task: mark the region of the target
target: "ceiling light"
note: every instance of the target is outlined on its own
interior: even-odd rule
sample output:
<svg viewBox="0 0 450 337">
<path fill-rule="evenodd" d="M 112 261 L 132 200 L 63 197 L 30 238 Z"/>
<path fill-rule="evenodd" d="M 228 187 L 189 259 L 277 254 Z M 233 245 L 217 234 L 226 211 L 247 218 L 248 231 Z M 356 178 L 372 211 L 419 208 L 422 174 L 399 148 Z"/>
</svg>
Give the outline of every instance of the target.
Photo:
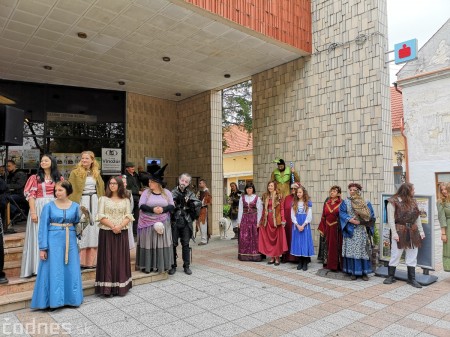
<svg viewBox="0 0 450 337">
<path fill-rule="evenodd" d="M 125 85 L 126 83 L 127 82 L 121 80 L 117 82 L 119 85 Z"/>
<path fill-rule="evenodd" d="M 78 31 L 77 36 L 82 39 L 86 39 L 87 38 L 87 34 L 83 32 L 79 32 Z"/>
<path fill-rule="evenodd" d="M 53 67 L 48 65 L 44 65 L 43 68 L 47 70 L 52 70 L 53 68 Z"/>
<path fill-rule="evenodd" d="M 170 57 L 166 56 L 162 57 L 162 60 L 165 62 L 169 62 L 171 60 Z"/>
<path fill-rule="evenodd" d="M 225 78 L 229 78 L 232 76 L 229 74 L 225 74 L 224 76 Z"/>
<path fill-rule="evenodd" d="M 181 96 L 181 93 L 178 92 L 174 94 L 177 96 Z"/>
</svg>

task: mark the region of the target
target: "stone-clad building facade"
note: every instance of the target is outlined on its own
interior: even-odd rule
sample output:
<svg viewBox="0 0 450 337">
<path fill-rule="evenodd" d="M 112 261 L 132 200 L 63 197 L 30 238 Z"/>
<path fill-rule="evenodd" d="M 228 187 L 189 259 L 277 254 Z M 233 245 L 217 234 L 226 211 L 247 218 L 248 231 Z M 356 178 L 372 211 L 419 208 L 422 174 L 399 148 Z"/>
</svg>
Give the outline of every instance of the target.
<svg viewBox="0 0 450 337">
<path fill-rule="evenodd" d="M 300 174 L 302 183 L 307 187 L 316 206 L 314 210 L 314 224 L 318 223 L 321 211 L 321 205 L 331 184 L 339 184 L 345 192 L 348 183 L 354 180 L 363 184 L 365 198 L 378 205 L 381 192 L 393 192 L 391 123 L 389 105 L 388 69 L 385 65 L 384 53 L 387 49 L 387 18 L 385 1 L 362 1 L 343 0 L 339 1 L 311 1 L 313 53 L 252 76 L 254 129 L 254 181 L 260 194 L 264 191 L 274 165 L 271 161 L 277 156 L 293 162 Z M 165 128 L 151 128 L 164 139 L 164 146 L 147 144 L 158 152 L 165 151 L 177 153 L 175 163 L 168 170 L 172 176 L 177 172 L 188 171 L 206 178 L 216 200 L 222 200 L 221 132 L 220 91 L 209 91 L 176 103 L 178 139 L 177 146 L 169 150 L 173 146 Z M 221 214 L 221 204 L 215 203 L 212 214 L 214 222 Z M 129 157 L 144 155 L 128 147 Z"/>
<path fill-rule="evenodd" d="M 222 215 L 223 186 L 221 108 L 221 88 L 251 77 L 253 85 L 254 143 L 254 180 L 259 193 L 263 192 L 277 156 L 293 162 L 315 203 L 313 222 L 317 225 L 322 203 L 331 185 L 338 184 L 345 188 L 350 181 L 361 182 L 365 190 L 364 196 L 377 206 L 380 193 L 393 191 L 391 131 L 389 104 L 388 69 L 385 65 L 385 53 L 387 49 L 387 25 L 386 0 L 249 0 L 241 1 L 185 0 L 87 2 L 74 0 L 70 8 L 59 2 L 50 5 L 45 1 L 21 3 L 19 7 L 7 5 L 6 27 L 2 37 L 0 68 L 5 70 L 2 76 L 5 80 L 35 82 L 126 91 L 126 157 L 126 161 L 142 163 L 145 156 L 161 157 L 167 163 L 166 178 L 171 189 L 178 174 L 185 171 L 206 179 L 215 201 L 211 210 L 211 220 L 218 233 L 217 219 Z M 74 33 L 84 28 L 88 31 L 87 39 L 82 39 Z M 50 31 L 56 22 L 67 29 L 59 32 Z M 165 55 L 173 56 L 170 64 L 162 60 Z M 24 11 L 33 12 L 31 16 L 18 15 Z M 14 31 L 14 27 L 22 27 L 21 33 Z M 54 67 L 42 68 L 46 62 Z"/>
</svg>

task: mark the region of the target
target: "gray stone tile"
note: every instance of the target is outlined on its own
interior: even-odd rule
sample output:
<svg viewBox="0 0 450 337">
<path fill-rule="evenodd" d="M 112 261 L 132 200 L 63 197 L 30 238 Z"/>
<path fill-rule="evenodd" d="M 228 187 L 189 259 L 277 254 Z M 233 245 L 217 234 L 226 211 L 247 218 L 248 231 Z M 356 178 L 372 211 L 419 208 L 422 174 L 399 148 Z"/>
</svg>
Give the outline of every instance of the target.
<svg viewBox="0 0 450 337">
<path fill-rule="evenodd" d="M 358 320 L 365 317 L 366 315 L 362 313 L 348 309 L 342 309 L 344 310 L 340 310 L 337 314 L 340 316 L 341 316 L 354 320 Z"/>
<path fill-rule="evenodd" d="M 255 298 L 261 298 L 265 296 L 270 293 L 270 292 L 264 289 L 256 287 L 245 287 L 247 288 L 242 288 L 236 291 L 239 293 L 244 295 L 248 297 Z"/>
<path fill-rule="evenodd" d="M 134 304 L 139 303 L 144 301 L 144 299 L 143 298 L 133 294 L 129 293 L 127 295 L 123 296 L 116 296 L 104 299 L 108 302 L 116 307 L 120 308 L 120 307 Z"/>
<path fill-rule="evenodd" d="M 368 307 L 371 308 L 379 310 L 384 308 L 388 305 L 386 305 L 382 303 L 376 302 L 371 300 L 367 300 L 360 303 L 360 304 Z"/>
<path fill-rule="evenodd" d="M 82 313 L 75 308 L 61 308 L 63 309 L 52 312 L 49 312 L 49 314 L 54 320 L 59 322 L 63 322 L 70 318 L 71 319 L 81 318 L 85 317 Z"/>
<path fill-rule="evenodd" d="M 89 315 L 97 313 L 109 311 L 116 308 L 115 306 L 110 303 L 106 301 L 102 300 L 103 301 L 95 301 L 85 304 L 83 303 L 80 307 L 75 310 L 77 310 L 82 314 L 88 317 Z"/>
<path fill-rule="evenodd" d="M 306 336 L 311 337 L 320 337 L 328 335 L 326 334 L 328 333 L 316 329 L 307 325 L 293 331 L 292 330 L 289 334 L 283 335 L 286 336 L 290 336 L 292 335 L 304 337 Z"/>
<path fill-rule="evenodd" d="M 288 298 L 280 295 L 268 293 L 264 296 L 260 297 L 258 297 L 258 299 L 266 303 L 268 303 L 272 305 L 273 306 L 277 306 L 291 301 L 292 300 Z"/>
<path fill-rule="evenodd" d="M 133 294 L 145 300 L 154 299 L 163 297 L 167 296 L 167 292 L 159 288 L 151 287 L 152 288 L 148 288 L 144 291 L 141 291 L 134 293 Z M 139 287 L 140 286 L 136 287 L 139 288 Z"/>
<path fill-rule="evenodd" d="M 205 279 L 205 280 L 214 284 L 224 283 L 225 282 L 229 282 L 229 279 L 227 277 L 219 275 L 213 275 L 211 276 L 203 278 Z"/>
<path fill-rule="evenodd" d="M 307 325 L 310 328 L 317 331 L 327 334 L 329 334 L 340 329 L 342 327 L 337 326 L 333 323 L 328 322 L 324 320 L 319 320 L 317 321 L 316 321 Z"/>
<path fill-rule="evenodd" d="M 166 311 L 171 314 L 179 318 L 184 319 L 188 317 L 193 316 L 204 312 L 206 311 L 202 308 L 191 303 L 184 303 L 184 304 L 172 307 L 167 309 Z"/>
<path fill-rule="evenodd" d="M 188 336 L 193 334 L 199 332 L 199 329 L 188 323 L 182 320 L 177 321 L 173 322 L 170 324 L 161 325 L 159 326 L 154 328 L 153 330 L 157 332 L 158 334 L 162 336 L 173 337 L 179 337 Z"/>
<path fill-rule="evenodd" d="M 174 294 L 191 290 L 192 289 L 194 289 L 190 286 L 185 284 L 179 283 L 175 283 L 177 284 L 172 284 L 168 286 L 161 288 L 159 288 L 170 294 Z"/>
<path fill-rule="evenodd" d="M 219 333 L 223 336 L 233 336 L 242 333 L 246 331 L 246 329 L 232 322 L 228 322 L 228 323 L 223 324 L 212 329 L 213 332 Z"/>
<path fill-rule="evenodd" d="M 195 301 L 191 302 L 193 304 L 207 310 L 211 310 L 217 308 L 225 306 L 230 304 L 230 303 L 224 300 L 214 297 L 208 296 L 208 297 Z"/>
<path fill-rule="evenodd" d="M 159 310 L 161 309 L 151 303 L 145 302 L 141 302 L 139 303 L 133 304 L 121 307 L 120 309 L 125 313 L 132 316 L 132 317 L 139 316 L 143 314 L 146 314 L 155 311 Z"/>
<path fill-rule="evenodd" d="M 183 320 L 201 330 L 205 330 L 208 329 L 208 332 L 211 332 L 211 328 L 228 322 L 226 319 L 209 312 L 205 312 L 188 318 Z"/>
<path fill-rule="evenodd" d="M 95 324 L 103 328 L 103 326 L 108 325 L 114 322 L 115 323 L 116 322 L 125 321 L 131 318 L 132 316 L 122 311 L 117 309 L 113 309 L 113 310 L 105 312 L 98 313 L 94 313 L 89 315 L 89 320 L 93 322 Z"/>
<path fill-rule="evenodd" d="M 440 320 L 438 321 L 437 321 L 433 324 L 434 326 L 448 330 L 449 330 L 449 335 L 450 333 L 450 322 L 449 322 L 445 320 Z"/>
<path fill-rule="evenodd" d="M 255 318 L 251 316 L 247 316 L 235 320 L 233 321 L 232 322 L 246 329 L 246 330 L 250 330 L 258 327 L 267 323 L 257 318 Z"/>
<path fill-rule="evenodd" d="M 191 287 L 188 291 L 180 292 L 173 294 L 175 296 L 187 302 L 192 302 L 209 297 L 210 296 L 206 293 L 202 291 L 192 288 Z"/>
<path fill-rule="evenodd" d="M 217 295 L 216 298 L 224 300 L 230 303 L 236 303 L 243 300 L 250 298 L 248 297 L 236 292 L 228 292 L 226 293 Z"/>
<path fill-rule="evenodd" d="M 412 313 L 405 317 L 412 320 L 428 324 L 432 324 L 439 320 L 438 319 L 433 317 L 417 313 Z"/>
<path fill-rule="evenodd" d="M 427 305 L 426 308 L 446 313 L 449 313 L 450 311 L 450 293 L 446 295 L 439 298 L 439 299 L 432 302 Z"/>
<path fill-rule="evenodd" d="M 241 308 L 234 304 L 231 304 L 226 306 L 214 309 L 211 310 L 211 312 L 230 321 L 249 315 L 249 312 Z"/>
<path fill-rule="evenodd" d="M 164 298 L 160 299 L 149 299 L 149 302 L 162 309 L 166 309 L 187 303 L 186 301 L 173 295 L 167 294 Z"/>
<path fill-rule="evenodd" d="M 236 305 L 250 313 L 253 313 L 265 310 L 272 307 L 269 303 L 263 302 L 253 298 L 245 300 L 236 303 Z"/>
<path fill-rule="evenodd" d="M 204 286 L 201 290 L 208 294 L 209 295 L 214 296 L 222 294 L 228 291 L 228 290 L 229 289 L 225 288 L 219 284 L 215 285 L 216 284 L 205 287 Z"/>
<path fill-rule="evenodd" d="M 158 310 L 150 313 L 139 316 L 136 317 L 137 320 L 142 323 L 148 327 L 153 329 L 155 327 L 162 325 L 166 325 L 178 320 L 179 319 L 175 316 L 169 313 L 162 310 Z"/>
<path fill-rule="evenodd" d="M 115 322 L 112 322 L 109 324 L 101 327 L 107 334 L 113 337 L 121 337 L 136 333 L 148 329 L 145 325 L 138 321 L 134 319 L 127 319 L 127 320 Z"/>
</svg>

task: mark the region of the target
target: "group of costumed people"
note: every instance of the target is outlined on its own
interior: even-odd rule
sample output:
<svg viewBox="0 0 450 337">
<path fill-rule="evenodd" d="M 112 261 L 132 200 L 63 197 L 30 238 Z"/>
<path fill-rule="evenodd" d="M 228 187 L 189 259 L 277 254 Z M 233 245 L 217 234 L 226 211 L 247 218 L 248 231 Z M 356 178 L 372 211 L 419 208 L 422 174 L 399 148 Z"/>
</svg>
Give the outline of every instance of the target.
<svg viewBox="0 0 450 337">
<path fill-rule="evenodd" d="M 64 181 L 57 169 L 56 159 L 49 155 L 43 155 L 37 174 L 29 177 L 25 191 L 30 207 L 26 231 L 21 276 L 26 277 L 37 275 L 30 308 L 42 309 L 66 306 L 79 306 L 83 300 L 81 268 L 96 268 L 95 293 L 109 296 L 116 295 L 125 295 L 132 285 L 131 280 L 130 247 L 130 237 L 129 224 L 133 222 L 132 207 L 132 200 L 122 176 L 114 176 L 110 178 L 105 189 L 94 154 L 90 151 L 86 151 L 81 154 L 81 160 L 71 173 L 68 181 Z"/>
<path fill-rule="evenodd" d="M 278 265 L 282 262 L 291 262 L 298 263 L 297 269 L 306 271 L 314 253 L 314 249 L 311 229 L 312 213 L 312 203 L 305 187 L 300 184 L 300 180 L 293 167 L 287 168 L 283 159 L 276 159 L 277 169 L 273 172 L 265 193 L 259 198 L 252 182 L 246 185 L 244 193 L 240 194 L 235 183 L 231 188 L 230 200 L 232 221 L 236 221 L 235 232 L 239 238 L 238 259 L 242 261 L 261 261 L 264 256 L 268 257 L 268 264 Z M 370 202 L 362 198 L 362 186 L 357 183 L 349 183 L 348 188 L 349 196 L 345 199 L 341 199 L 342 189 L 336 185 L 332 186 L 324 203 L 318 230 L 320 234 L 320 245 L 318 257 L 323 263 L 323 267 L 332 271 L 341 271 L 349 275 L 351 280 L 361 279 L 367 282 L 372 271 L 371 252 L 375 227 L 375 217 L 373 208 Z M 395 271 L 404 250 L 408 273 L 408 283 L 415 287 L 422 287 L 415 279 L 415 270 L 417 263 L 417 253 L 425 236 L 414 197 L 414 189 L 412 184 L 404 183 L 389 201 L 387 207 L 388 220 L 392 235 L 392 246 L 387 278 L 384 283 L 389 284 L 395 282 Z M 450 184 L 441 187 L 441 199 L 437 202 L 444 246 L 444 268 L 450 269 L 450 251 L 446 237 L 447 225 L 450 221 L 450 199 L 449 194 Z M 233 206 L 237 209 L 233 213 Z"/>
<path fill-rule="evenodd" d="M 268 259 L 267 263 L 277 266 L 282 262 L 298 262 L 297 269 L 306 271 L 309 262 L 314 254 L 314 249 L 311 229 L 312 211 L 312 204 L 307 191 L 299 182 L 299 176 L 292 167 L 287 167 L 283 159 L 276 159 L 277 168 L 273 172 L 266 189 L 261 198 L 257 195 L 254 183 L 248 183 L 245 187 L 245 193 L 237 197 L 236 185 L 231 187 L 232 191 L 229 198 L 237 204 L 236 231 L 239 239 L 238 246 L 238 259 L 242 261 L 252 261 L 257 262 L 261 261 L 264 254 Z"/>
</svg>

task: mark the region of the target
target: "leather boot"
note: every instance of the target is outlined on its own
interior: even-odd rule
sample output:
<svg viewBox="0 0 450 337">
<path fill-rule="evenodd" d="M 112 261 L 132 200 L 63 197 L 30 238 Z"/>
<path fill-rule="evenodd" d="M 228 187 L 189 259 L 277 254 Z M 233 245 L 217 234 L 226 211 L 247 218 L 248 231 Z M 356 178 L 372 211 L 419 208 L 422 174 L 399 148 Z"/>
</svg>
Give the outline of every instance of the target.
<svg viewBox="0 0 450 337">
<path fill-rule="evenodd" d="M 177 266 L 176 265 L 172 265 L 172 267 L 168 272 L 169 275 L 173 275 L 177 272 L 176 271 Z"/>
<path fill-rule="evenodd" d="M 298 266 L 297 265 L 297 270 L 302 270 L 303 266 L 304 263 L 302 258 L 300 256 Z"/>
<path fill-rule="evenodd" d="M 236 227 L 237 228 L 233 228 L 233 231 L 235 235 L 230 239 L 234 240 L 239 238 L 238 233 L 238 228 Z"/>
<path fill-rule="evenodd" d="M 388 266 L 388 277 L 384 280 L 383 284 L 391 284 L 395 282 L 396 282 L 395 275 L 396 267 L 394 266 Z"/>
<path fill-rule="evenodd" d="M 422 287 L 415 279 L 415 267 L 409 266 L 407 267 L 408 277 L 408 282 L 406 282 L 416 288 L 422 288 Z"/>
</svg>

